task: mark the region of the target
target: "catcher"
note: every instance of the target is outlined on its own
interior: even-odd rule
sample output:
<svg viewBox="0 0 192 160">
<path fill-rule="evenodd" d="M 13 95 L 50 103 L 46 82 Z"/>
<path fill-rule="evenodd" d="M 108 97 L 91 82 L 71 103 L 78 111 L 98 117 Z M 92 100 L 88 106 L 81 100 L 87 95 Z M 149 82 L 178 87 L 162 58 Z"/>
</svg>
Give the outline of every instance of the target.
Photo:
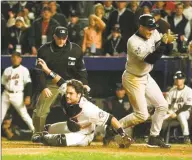
<svg viewBox="0 0 192 160">
<path fill-rule="evenodd" d="M 108 113 L 100 109 L 84 97 L 86 90 L 81 82 L 77 80 L 71 79 L 73 80 L 66 81 L 57 74 L 50 70 L 42 59 L 38 58 L 38 64 L 42 65 L 42 70 L 48 75 L 52 78 L 53 83 L 56 83 L 59 87 L 59 91 L 63 98 L 62 102 L 65 112 L 68 117 L 68 122 L 61 122 L 50 125 L 45 126 L 47 132 L 44 132 L 41 136 L 36 137 L 38 141 L 46 145 L 55 146 L 89 146 L 92 141 L 94 137 L 94 133 L 96 125 L 102 126 L 107 125 L 112 127 L 114 131 L 117 135 L 116 140 L 120 147 L 129 147 L 132 141 L 125 133 L 125 132 L 116 118 Z"/>
</svg>

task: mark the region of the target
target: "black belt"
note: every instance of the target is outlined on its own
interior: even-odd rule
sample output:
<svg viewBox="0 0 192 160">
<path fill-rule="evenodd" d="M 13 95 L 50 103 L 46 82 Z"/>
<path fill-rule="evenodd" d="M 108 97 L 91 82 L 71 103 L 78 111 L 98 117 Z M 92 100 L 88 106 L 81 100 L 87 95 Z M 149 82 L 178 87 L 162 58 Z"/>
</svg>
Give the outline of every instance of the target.
<svg viewBox="0 0 192 160">
<path fill-rule="evenodd" d="M 7 92 L 12 93 L 17 93 L 21 91 L 11 91 L 6 89 Z"/>
</svg>

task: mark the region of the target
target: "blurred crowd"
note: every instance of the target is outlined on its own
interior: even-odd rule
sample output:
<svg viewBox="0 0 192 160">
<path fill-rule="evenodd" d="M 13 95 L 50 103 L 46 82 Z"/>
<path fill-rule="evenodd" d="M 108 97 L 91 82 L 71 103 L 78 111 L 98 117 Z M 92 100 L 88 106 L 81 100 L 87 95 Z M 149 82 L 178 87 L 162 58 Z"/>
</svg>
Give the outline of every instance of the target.
<svg viewBox="0 0 192 160">
<path fill-rule="evenodd" d="M 191 1 L 113 1 L 42 1 L 3 1 L 1 4 L 1 39 L 2 53 L 3 55 L 10 54 L 15 50 L 26 55 L 36 55 L 38 50 L 41 45 L 49 41 L 52 41 L 54 29 L 58 26 L 64 26 L 69 28 L 69 40 L 78 44 L 82 47 L 82 51 L 84 55 L 98 56 L 126 56 L 126 45 L 128 38 L 132 36 L 137 30 L 139 16 L 143 14 L 152 14 L 154 17 L 159 27 L 157 28 L 160 33 L 164 34 L 170 29 L 174 34 L 178 34 L 178 39 L 174 44 L 174 48 L 173 52 L 185 53 L 190 52 L 190 42 L 192 39 L 192 34 L 191 30 L 192 26 L 192 7 Z"/>
</svg>

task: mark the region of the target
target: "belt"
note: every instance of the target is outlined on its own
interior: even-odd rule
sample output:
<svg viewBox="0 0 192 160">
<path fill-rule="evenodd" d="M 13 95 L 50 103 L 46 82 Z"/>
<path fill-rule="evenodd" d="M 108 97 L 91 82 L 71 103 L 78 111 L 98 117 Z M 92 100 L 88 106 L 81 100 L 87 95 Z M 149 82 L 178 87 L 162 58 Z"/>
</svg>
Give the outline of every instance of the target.
<svg viewBox="0 0 192 160">
<path fill-rule="evenodd" d="M 6 89 L 7 92 L 12 93 L 17 93 L 22 91 L 14 91 L 8 90 Z"/>
<path fill-rule="evenodd" d="M 126 72 L 133 75 L 137 77 L 143 77 L 147 75 L 148 74 L 150 73 L 147 73 L 143 75 L 138 75 L 131 73 L 130 72 L 126 70 Z"/>
</svg>

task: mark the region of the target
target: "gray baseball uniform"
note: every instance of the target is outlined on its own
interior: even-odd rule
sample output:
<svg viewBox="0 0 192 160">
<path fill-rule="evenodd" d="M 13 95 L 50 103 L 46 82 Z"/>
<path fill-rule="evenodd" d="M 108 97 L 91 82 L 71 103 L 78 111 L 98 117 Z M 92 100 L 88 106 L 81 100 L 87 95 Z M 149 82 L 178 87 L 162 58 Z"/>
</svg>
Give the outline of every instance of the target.
<svg viewBox="0 0 192 160">
<path fill-rule="evenodd" d="M 159 135 L 163 122 L 163 118 L 167 111 L 168 105 L 159 87 L 149 73 L 153 69 L 153 64 L 148 63 L 144 61 L 147 56 L 155 51 L 158 46 L 157 45 L 161 38 L 159 32 L 156 30 L 154 30 L 150 38 L 146 40 L 146 39 L 140 36 L 136 32 L 128 41 L 127 46 L 128 50 L 128 54 L 126 68 L 122 76 L 122 82 L 131 103 L 133 107 L 134 112 L 125 117 L 120 120 L 120 122 L 124 128 L 139 124 L 147 120 L 149 116 L 147 106 L 147 99 L 156 109 L 154 114 L 152 117 L 152 124 L 150 132 L 150 135 L 155 136 Z"/>
</svg>

